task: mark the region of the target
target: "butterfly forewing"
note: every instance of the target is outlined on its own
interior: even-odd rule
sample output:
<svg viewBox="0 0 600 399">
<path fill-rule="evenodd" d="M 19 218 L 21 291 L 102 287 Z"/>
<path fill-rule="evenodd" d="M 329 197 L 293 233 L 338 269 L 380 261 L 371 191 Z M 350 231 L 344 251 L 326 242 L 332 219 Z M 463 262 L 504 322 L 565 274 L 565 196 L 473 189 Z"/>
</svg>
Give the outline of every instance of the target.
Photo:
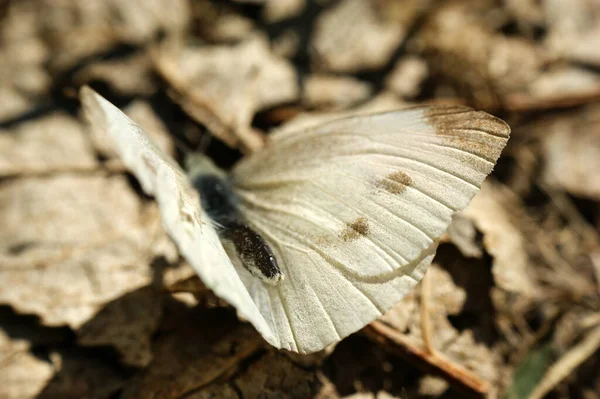
<svg viewBox="0 0 600 399">
<path fill-rule="evenodd" d="M 271 246 L 287 279 L 275 288 L 258 286 L 244 279 L 252 296 L 259 299 L 262 314 L 279 314 L 273 326 L 285 347 L 303 352 L 314 351 L 355 331 L 386 311 L 420 280 L 435 251 L 439 238 L 449 225 L 453 213 L 466 207 L 492 169 L 508 139 L 509 127 L 496 117 L 464 107 L 435 106 L 340 119 L 308 130 L 274 134 L 268 148 L 242 161 L 231 174 L 241 210 L 250 223 Z"/>
</svg>

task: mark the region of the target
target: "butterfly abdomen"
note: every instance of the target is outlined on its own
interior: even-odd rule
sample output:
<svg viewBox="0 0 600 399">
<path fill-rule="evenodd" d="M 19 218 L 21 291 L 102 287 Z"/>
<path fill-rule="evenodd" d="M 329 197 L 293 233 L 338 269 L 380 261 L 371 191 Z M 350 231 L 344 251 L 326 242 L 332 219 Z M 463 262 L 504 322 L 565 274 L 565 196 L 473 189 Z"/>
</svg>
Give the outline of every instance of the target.
<svg viewBox="0 0 600 399">
<path fill-rule="evenodd" d="M 216 175 L 210 174 L 199 174 L 191 180 L 193 184 L 200 194 L 202 206 L 216 226 L 221 239 L 231 241 L 244 267 L 252 274 L 267 283 L 273 285 L 277 284 L 283 279 L 283 275 L 278 265 L 276 258 L 271 249 L 262 237 L 250 227 L 246 223 L 238 210 L 236 197 L 228 181 Z"/>
</svg>

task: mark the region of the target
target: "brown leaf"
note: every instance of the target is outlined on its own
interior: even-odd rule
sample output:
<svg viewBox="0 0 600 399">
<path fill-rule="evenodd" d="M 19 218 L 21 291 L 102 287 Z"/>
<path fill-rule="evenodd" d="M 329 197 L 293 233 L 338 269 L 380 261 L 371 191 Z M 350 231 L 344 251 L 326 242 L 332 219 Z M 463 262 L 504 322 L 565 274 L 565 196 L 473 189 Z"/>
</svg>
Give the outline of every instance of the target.
<svg viewBox="0 0 600 399">
<path fill-rule="evenodd" d="M 255 330 L 247 325 L 240 325 L 228 318 L 224 318 L 222 310 L 202 314 L 191 309 L 173 332 L 160 338 L 153 349 L 154 357 L 152 362 L 127 388 L 123 394 L 123 399 L 158 397 L 166 399 L 177 398 L 207 389 L 214 392 L 209 386 L 227 379 L 233 373 L 242 361 L 252 355 L 263 345 L 263 341 Z M 207 397 L 199 394 L 193 397 Z"/>
<path fill-rule="evenodd" d="M 109 303 L 79 329 L 78 334 L 78 343 L 85 346 L 95 346 L 112 345 L 122 355 L 121 360 L 124 364 L 136 367 L 146 367 L 152 359 L 151 344 L 151 338 L 158 326 L 162 315 L 162 301 L 165 294 L 158 291 L 157 287 L 152 287 L 141 288 L 123 295 Z"/>
</svg>

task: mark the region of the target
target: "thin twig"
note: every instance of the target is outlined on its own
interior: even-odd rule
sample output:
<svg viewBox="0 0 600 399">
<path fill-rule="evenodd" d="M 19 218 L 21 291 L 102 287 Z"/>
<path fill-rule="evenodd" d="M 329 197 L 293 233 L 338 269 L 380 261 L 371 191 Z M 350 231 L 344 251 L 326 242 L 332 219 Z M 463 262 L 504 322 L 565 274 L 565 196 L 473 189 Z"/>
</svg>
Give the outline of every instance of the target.
<svg viewBox="0 0 600 399">
<path fill-rule="evenodd" d="M 375 321 L 363 329 L 364 333 L 372 340 L 382 345 L 382 347 L 395 354 L 402 356 L 422 369 L 426 372 L 438 375 L 442 377 L 455 388 L 472 396 L 485 397 L 490 393 L 491 389 L 490 384 L 473 373 L 448 359 L 442 354 L 433 355 L 411 343 L 409 339 L 401 333 L 379 321 Z"/>
<path fill-rule="evenodd" d="M 430 355 L 435 356 L 437 354 L 432 342 L 432 330 L 430 316 L 431 279 L 430 274 L 426 273 L 421 281 L 420 311 L 420 318 L 423 340 L 426 350 Z"/>
</svg>

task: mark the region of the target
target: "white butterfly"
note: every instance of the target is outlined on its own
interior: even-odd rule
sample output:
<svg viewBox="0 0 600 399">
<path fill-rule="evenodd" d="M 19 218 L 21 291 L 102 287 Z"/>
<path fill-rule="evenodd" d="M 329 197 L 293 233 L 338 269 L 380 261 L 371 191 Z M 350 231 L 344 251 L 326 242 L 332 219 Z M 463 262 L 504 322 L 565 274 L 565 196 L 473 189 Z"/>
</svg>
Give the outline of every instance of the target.
<svg viewBox="0 0 600 399">
<path fill-rule="evenodd" d="M 435 253 L 439 238 L 449 225 L 453 213 L 466 207 L 492 169 L 508 139 L 510 130 L 504 122 L 490 115 L 460 106 L 425 106 L 384 113 L 343 118 L 314 127 L 275 132 L 266 148 L 242 160 L 229 175 L 219 170 L 204 156 L 194 155 L 189 178 L 175 161 L 161 151 L 141 128 L 110 103 L 92 90 L 84 87 L 81 92 L 82 102 L 92 122 L 104 128 L 113 139 L 125 164 L 133 171 L 145 191 L 157 198 L 165 228 L 206 285 L 236 308 L 273 346 L 303 353 L 314 352 L 353 333 L 384 313 L 400 300 L 423 276 Z"/>
</svg>

